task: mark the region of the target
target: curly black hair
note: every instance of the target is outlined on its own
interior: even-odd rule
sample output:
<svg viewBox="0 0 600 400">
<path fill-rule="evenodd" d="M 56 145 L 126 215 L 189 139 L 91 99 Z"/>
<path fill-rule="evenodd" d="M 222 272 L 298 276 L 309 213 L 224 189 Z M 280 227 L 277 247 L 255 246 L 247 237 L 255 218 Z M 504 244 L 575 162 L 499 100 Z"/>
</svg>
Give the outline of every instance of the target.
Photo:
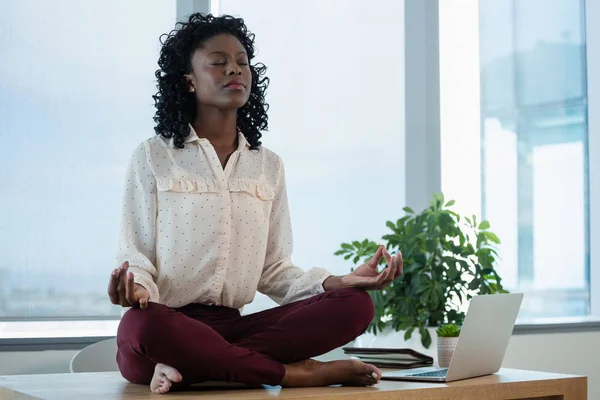
<svg viewBox="0 0 600 400">
<path fill-rule="evenodd" d="M 175 29 L 169 33 L 161 35 L 160 39 L 162 46 L 158 63 L 159 68 L 155 73 L 158 91 L 153 97 L 156 109 L 154 120 L 156 122 L 155 133 L 167 138 L 173 138 L 175 147 L 183 149 L 185 139 L 189 134 L 189 124 L 194 121 L 196 112 L 196 98 L 190 91 L 184 75 L 192 72 L 191 58 L 193 54 L 206 40 L 223 33 L 231 34 L 239 40 L 245 49 L 250 62 L 255 57 L 254 34 L 248 31 L 243 19 L 225 15 L 216 17 L 210 14 L 193 13 L 186 22 L 178 22 Z M 237 111 L 237 130 L 244 134 L 252 149 L 257 149 L 260 145 L 261 131 L 268 130 L 268 119 L 267 115 L 268 105 L 265 101 L 265 93 L 270 80 L 265 76 L 266 68 L 264 64 L 260 63 L 254 65 L 250 64 L 252 79 L 251 93 L 248 102 Z"/>
</svg>

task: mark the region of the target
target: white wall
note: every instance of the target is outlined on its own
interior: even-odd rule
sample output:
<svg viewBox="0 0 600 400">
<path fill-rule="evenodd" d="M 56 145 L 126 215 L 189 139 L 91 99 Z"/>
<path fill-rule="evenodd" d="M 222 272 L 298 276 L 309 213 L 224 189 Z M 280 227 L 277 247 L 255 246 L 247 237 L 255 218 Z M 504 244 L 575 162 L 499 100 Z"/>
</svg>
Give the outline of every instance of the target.
<svg viewBox="0 0 600 400">
<path fill-rule="evenodd" d="M 598 343 L 600 339 L 600 332 L 583 332 L 579 333 L 567 333 L 545 334 L 513 335 L 502 366 L 509 368 L 536 370 L 559 373 L 586 375 L 588 379 L 588 396 L 590 400 L 600 399 L 600 347 Z"/>
</svg>

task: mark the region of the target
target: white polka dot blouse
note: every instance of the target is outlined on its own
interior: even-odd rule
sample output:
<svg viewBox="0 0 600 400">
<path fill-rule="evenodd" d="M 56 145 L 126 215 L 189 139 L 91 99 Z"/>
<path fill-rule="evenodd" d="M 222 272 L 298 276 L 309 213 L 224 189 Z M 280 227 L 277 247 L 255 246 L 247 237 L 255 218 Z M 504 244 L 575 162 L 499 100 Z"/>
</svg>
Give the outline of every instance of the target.
<svg viewBox="0 0 600 400">
<path fill-rule="evenodd" d="M 208 140 L 200 137 L 191 129 L 183 150 L 175 148 L 170 140 L 157 136 L 147 140 L 138 146 L 132 156 L 127 170 L 117 264 L 128 261 L 136 283 L 145 287 L 150 293 L 150 300 L 172 307 L 178 307 L 194 303 L 241 308 L 252 301 L 257 291 L 267 295 L 279 304 L 300 300 L 323 292 L 322 282 L 331 274 L 324 269 L 316 268 L 305 271 L 291 263 L 292 236 L 283 165 L 279 156 L 261 146 L 258 150 L 251 150 L 243 134 L 239 133 L 239 145 L 223 169 L 216 152 Z"/>
</svg>

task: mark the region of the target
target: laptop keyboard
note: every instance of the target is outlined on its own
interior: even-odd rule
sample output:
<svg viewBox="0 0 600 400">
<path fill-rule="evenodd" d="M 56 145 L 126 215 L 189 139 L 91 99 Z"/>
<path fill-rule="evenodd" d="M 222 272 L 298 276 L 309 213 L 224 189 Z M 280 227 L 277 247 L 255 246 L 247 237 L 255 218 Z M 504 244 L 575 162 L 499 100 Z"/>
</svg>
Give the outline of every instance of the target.
<svg viewBox="0 0 600 400">
<path fill-rule="evenodd" d="M 445 377 L 447 374 L 447 369 L 443 369 L 439 370 L 428 372 L 413 374 L 412 374 L 408 376 L 415 377 Z"/>
</svg>

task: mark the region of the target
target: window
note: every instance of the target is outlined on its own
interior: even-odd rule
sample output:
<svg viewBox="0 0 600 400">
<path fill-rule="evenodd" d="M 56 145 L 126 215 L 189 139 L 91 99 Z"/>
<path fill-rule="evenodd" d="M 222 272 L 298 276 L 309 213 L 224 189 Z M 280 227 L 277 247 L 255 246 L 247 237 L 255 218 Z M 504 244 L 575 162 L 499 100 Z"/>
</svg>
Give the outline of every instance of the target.
<svg viewBox="0 0 600 400">
<path fill-rule="evenodd" d="M 353 264 L 333 254 L 343 242 L 366 238 L 377 240 L 386 232 L 385 221 L 398 218 L 404 214 L 404 102 L 403 11 L 402 2 L 383 2 L 376 6 L 361 0 L 282 2 L 231 0 L 220 0 L 219 12 L 243 17 L 251 31 L 256 34 L 257 59 L 268 67 L 267 74 L 271 80 L 267 96 L 269 105 L 269 131 L 264 134 L 263 143 L 282 157 L 285 165 L 294 239 L 293 263 L 305 269 L 320 265 L 337 275 L 348 274 Z M 245 314 L 275 305 L 264 296 L 258 294 L 255 301 L 244 309 Z M 392 46 L 387 38 L 394 38 Z"/>
<path fill-rule="evenodd" d="M 101 2 L 10 0 L 0 4 L 0 53 L 3 61 L 0 65 L 0 156 L 2 196 L 0 200 L 0 318 L 19 319 L 120 316 L 121 309 L 108 301 L 106 289 L 110 272 L 114 267 L 124 174 L 127 161 L 135 146 L 153 134 L 153 100 L 156 64 L 160 47 L 159 35 L 172 29 L 176 19 L 176 2 L 160 0 L 105 0 Z"/>
<path fill-rule="evenodd" d="M 480 0 L 478 5 L 462 6 L 452 10 L 440 3 L 442 109 L 442 133 L 444 163 L 454 175 L 446 174 L 442 180 L 446 190 L 454 193 L 463 190 L 459 197 L 481 199 L 475 212 L 490 220 L 493 230 L 501 238 L 499 271 L 508 290 L 526 292 L 520 318 L 579 316 L 590 313 L 588 151 L 585 17 L 583 0 Z M 455 23 L 451 20 L 466 13 L 475 17 L 462 28 L 467 45 L 459 50 L 459 37 L 443 37 Z M 469 147 L 471 160 L 462 160 L 457 155 L 461 147 L 457 141 Z M 474 166 L 466 173 L 472 180 L 477 175 L 480 182 L 461 183 L 460 172 Z M 466 98 L 471 107 L 452 103 L 456 91 L 459 98 Z M 451 73 L 460 69 L 472 72 L 470 77 Z M 464 119 L 471 121 L 466 130 L 457 132 L 456 128 L 465 127 Z M 466 37 L 468 29 L 475 39 Z M 462 52 L 462 59 L 453 50 Z M 481 78 L 474 83 L 473 75 Z"/>
<path fill-rule="evenodd" d="M 480 32 L 483 187 L 483 215 L 495 222 L 497 233 L 503 238 L 501 270 L 509 287 L 528 292 L 522 316 L 561 316 L 589 314 L 589 280 L 587 179 L 587 98 L 583 1 L 563 0 L 544 0 L 501 2 L 488 0 L 480 2 Z"/>
</svg>

